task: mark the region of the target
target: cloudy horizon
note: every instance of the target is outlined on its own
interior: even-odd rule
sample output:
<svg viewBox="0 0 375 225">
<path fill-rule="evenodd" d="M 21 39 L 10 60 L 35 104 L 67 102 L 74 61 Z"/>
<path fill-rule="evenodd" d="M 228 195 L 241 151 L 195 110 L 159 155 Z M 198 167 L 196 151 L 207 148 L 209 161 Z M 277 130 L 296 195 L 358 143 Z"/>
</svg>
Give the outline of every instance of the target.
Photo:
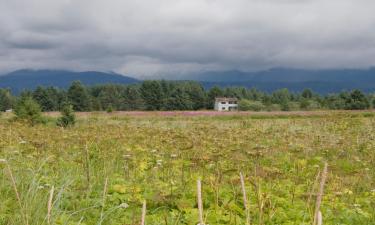
<svg viewBox="0 0 375 225">
<path fill-rule="evenodd" d="M 68 0 L 0 0 L 0 73 L 26 68 L 35 69 L 52 69 L 112 71 L 142 77 L 192 73 L 210 70 L 238 70 L 249 71 L 280 67 L 316 69 L 325 68 L 367 68 L 375 65 L 375 1 L 365 0 L 220 0 L 147 0 L 132 1 L 126 0 L 80 0 L 76 1 Z"/>
</svg>

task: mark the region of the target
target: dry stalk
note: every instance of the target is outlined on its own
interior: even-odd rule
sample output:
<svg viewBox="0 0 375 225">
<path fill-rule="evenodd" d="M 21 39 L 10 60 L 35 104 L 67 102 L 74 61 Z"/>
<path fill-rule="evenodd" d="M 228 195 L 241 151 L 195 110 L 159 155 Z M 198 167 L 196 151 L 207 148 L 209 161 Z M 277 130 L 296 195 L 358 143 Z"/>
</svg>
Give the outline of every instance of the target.
<svg viewBox="0 0 375 225">
<path fill-rule="evenodd" d="M 314 208 L 311 208 L 311 204 L 310 206 L 312 199 L 313 195 L 316 195 L 315 190 L 318 184 L 320 176 L 321 171 L 319 170 L 321 169 L 318 169 L 315 179 L 308 194 L 307 205 L 306 210 L 308 210 L 310 215 L 313 213 Z M 305 223 L 306 213 L 304 213 L 303 219 L 303 223 L 304 221 Z"/>
<path fill-rule="evenodd" d="M 264 204 L 262 196 L 261 184 L 259 179 L 258 177 L 256 184 L 255 182 L 256 186 L 256 187 L 258 203 L 259 214 L 258 217 L 258 224 L 261 225 L 263 224 L 263 210 Z"/>
<path fill-rule="evenodd" d="M 249 207 L 248 205 L 246 192 L 244 178 L 242 172 L 240 172 L 241 187 L 243 195 L 243 202 L 246 213 L 246 225 L 250 225 L 250 214 Z"/>
<path fill-rule="evenodd" d="M 16 182 L 12 172 L 11 168 L 9 164 L 6 159 L 1 159 L 0 163 L 1 162 L 5 163 L 7 170 L 8 173 L 11 179 L 12 185 L 13 188 L 16 196 L 17 201 L 19 205 L 22 216 L 26 225 L 29 225 L 28 219 L 26 213 L 25 215 L 24 209 L 22 205 L 22 204 L 19 192 L 17 188 Z"/>
<path fill-rule="evenodd" d="M 146 200 L 143 201 L 142 212 L 141 225 L 145 225 L 146 211 Z"/>
<path fill-rule="evenodd" d="M 315 208 L 314 219 L 313 225 L 317 225 L 319 213 L 320 212 L 320 208 L 322 200 L 324 189 L 324 187 L 326 180 L 328 172 L 328 163 L 326 162 L 324 166 L 324 167 L 321 178 L 319 191 L 317 197 Z"/>
<path fill-rule="evenodd" d="M 91 186 L 90 183 L 90 165 L 89 150 L 86 142 L 85 149 L 85 165 L 86 175 L 87 183 L 87 187 L 89 190 Z"/>
<path fill-rule="evenodd" d="M 199 225 L 204 225 L 203 216 L 203 206 L 202 202 L 201 185 L 201 181 L 199 180 L 197 180 L 197 199 L 198 203 L 199 217 Z"/>
<path fill-rule="evenodd" d="M 102 200 L 102 204 L 100 218 L 100 225 L 103 220 L 104 212 L 104 211 L 106 196 L 107 192 L 108 178 L 109 177 L 106 177 L 103 191 Z"/>
<path fill-rule="evenodd" d="M 47 208 L 47 223 L 50 224 L 51 224 L 51 216 L 52 206 L 53 200 L 54 190 L 54 186 L 52 186 L 49 197 Z"/>
</svg>

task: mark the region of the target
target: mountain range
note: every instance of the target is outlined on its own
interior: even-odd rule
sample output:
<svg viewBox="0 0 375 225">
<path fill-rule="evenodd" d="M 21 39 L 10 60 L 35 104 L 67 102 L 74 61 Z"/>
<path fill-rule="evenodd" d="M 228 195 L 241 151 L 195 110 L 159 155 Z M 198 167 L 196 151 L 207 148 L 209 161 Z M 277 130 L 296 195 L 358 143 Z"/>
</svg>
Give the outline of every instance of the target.
<svg viewBox="0 0 375 225">
<path fill-rule="evenodd" d="M 0 88 L 10 88 L 14 93 L 18 93 L 23 90 L 28 89 L 34 89 L 38 86 L 52 86 L 62 88 L 67 88 L 73 81 L 77 80 L 81 81 L 84 85 L 92 85 L 108 83 L 131 84 L 139 82 L 137 79 L 110 72 L 110 73 L 101 72 L 93 71 L 77 72 L 61 70 L 33 70 L 26 69 L 22 70 L 19 70 L 0 76 Z"/>
<path fill-rule="evenodd" d="M 375 91 L 375 68 L 363 69 L 341 69 L 319 70 L 298 69 L 284 68 L 274 68 L 272 69 L 254 72 L 245 72 L 236 70 L 228 71 L 211 71 L 187 75 L 179 78 L 181 80 L 193 80 L 201 82 L 206 89 L 216 85 L 223 87 L 232 86 L 237 86 L 254 87 L 267 92 L 282 88 L 287 88 L 293 91 L 301 91 L 307 87 L 319 93 L 324 94 L 343 91 L 342 90 L 360 89 L 366 92 L 371 92 Z M 43 86 L 53 86 L 62 88 L 66 88 L 75 80 L 79 80 L 86 85 L 92 85 L 108 83 L 129 84 L 139 83 L 141 80 L 116 73 L 110 72 L 100 72 L 94 71 L 76 72 L 61 70 L 18 70 L 0 76 L 0 88 L 10 88 L 14 93 L 18 93 L 24 89 L 33 89 L 40 85 Z"/>
</svg>

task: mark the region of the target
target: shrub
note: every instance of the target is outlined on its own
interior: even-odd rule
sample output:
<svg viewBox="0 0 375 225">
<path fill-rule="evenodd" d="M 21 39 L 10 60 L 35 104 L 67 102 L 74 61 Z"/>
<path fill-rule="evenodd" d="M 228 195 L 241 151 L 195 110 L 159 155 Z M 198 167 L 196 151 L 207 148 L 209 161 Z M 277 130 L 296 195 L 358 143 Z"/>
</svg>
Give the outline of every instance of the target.
<svg viewBox="0 0 375 225">
<path fill-rule="evenodd" d="M 297 102 L 291 101 L 287 103 L 288 105 L 288 110 L 286 111 L 295 111 L 300 110 L 300 104 Z"/>
<path fill-rule="evenodd" d="M 37 102 L 31 97 L 29 96 L 24 96 L 26 97 L 21 97 L 17 102 L 14 112 L 16 116 L 16 119 L 25 121 L 29 123 L 31 124 L 29 125 L 34 125 L 38 123 L 45 123 L 46 121 L 44 117 L 42 115 L 41 108 Z"/>
<path fill-rule="evenodd" d="M 305 110 L 313 110 L 321 108 L 319 102 L 315 101 L 316 100 L 303 99 L 300 103 L 300 109 Z"/>
<path fill-rule="evenodd" d="M 14 104 L 14 98 L 11 94 L 10 90 L 0 88 L 0 111 L 5 111 L 9 109 L 13 108 Z"/>
<path fill-rule="evenodd" d="M 113 112 L 113 108 L 112 105 L 109 105 L 106 110 L 107 113 L 112 113 Z"/>
<path fill-rule="evenodd" d="M 75 116 L 72 105 L 67 104 L 65 105 L 64 105 L 61 111 L 61 116 L 62 117 L 58 118 L 57 123 L 56 121 L 57 126 L 64 127 L 64 128 L 69 126 L 73 126 L 74 125 L 76 121 Z"/>
<path fill-rule="evenodd" d="M 270 104 L 272 105 L 268 105 L 266 108 L 267 111 L 281 111 L 281 106 L 278 104 Z"/>
<path fill-rule="evenodd" d="M 290 111 L 290 106 L 288 102 L 282 102 L 280 105 L 282 111 Z"/>
<path fill-rule="evenodd" d="M 359 90 L 353 90 L 350 94 L 346 99 L 345 104 L 345 109 L 352 110 L 359 110 L 368 109 L 370 106 L 370 104 L 366 96 Z"/>
<path fill-rule="evenodd" d="M 244 99 L 243 99 L 239 101 L 239 106 L 238 104 L 239 110 L 244 111 L 260 111 L 264 109 L 265 107 L 262 102 L 258 101 L 251 101 Z"/>
</svg>

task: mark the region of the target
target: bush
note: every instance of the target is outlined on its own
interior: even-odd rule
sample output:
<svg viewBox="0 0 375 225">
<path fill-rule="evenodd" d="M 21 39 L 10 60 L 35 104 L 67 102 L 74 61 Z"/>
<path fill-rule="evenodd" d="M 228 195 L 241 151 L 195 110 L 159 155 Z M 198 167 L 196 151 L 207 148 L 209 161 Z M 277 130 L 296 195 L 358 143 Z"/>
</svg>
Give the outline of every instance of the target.
<svg viewBox="0 0 375 225">
<path fill-rule="evenodd" d="M 321 108 L 319 103 L 316 101 L 315 100 L 303 99 L 300 103 L 300 109 L 305 110 L 314 110 L 319 109 Z"/>
<path fill-rule="evenodd" d="M 239 110 L 244 111 L 260 111 L 264 109 L 265 107 L 262 102 L 258 101 L 252 101 L 244 99 L 243 99 L 241 100 L 240 100 L 238 105 L 239 109 Z"/>
<path fill-rule="evenodd" d="M 286 111 L 295 111 L 300 110 L 300 103 L 292 101 L 291 101 L 287 103 L 288 105 L 288 109 L 290 109 Z"/>
<path fill-rule="evenodd" d="M 31 124 L 29 125 L 34 125 L 38 123 L 45 123 L 46 121 L 44 117 L 42 115 L 41 108 L 37 102 L 31 97 L 27 96 L 20 99 L 19 99 L 16 105 L 14 112 L 16 116 L 16 119 L 25 121 L 29 123 Z"/>
<path fill-rule="evenodd" d="M 67 104 L 65 105 L 64 105 L 61 111 L 61 117 L 57 119 L 56 125 L 62 127 L 74 126 L 76 120 L 72 105 Z"/>
<path fill-rule="evenodd" d="M 114 110 L 112 106 L 113 105 L 109 105 L 107 109 L 106 110 L 107 113 L 112 113 Z"/>
<path fill-rule="evenodd" d="M 281 106 L 278 104 L 270 104 L 272 105 L 268 105 L 266 108 L 267 111 L 281 111 Z"/>
<path fill-rule="evenodd" d="M 285 101 L 287 102 L 282 102 L 280 105 L 281 111 L 296 111 L 300 109 L 300 103 L 292 101 Z"/>
<path fill-rule="evenodd" d="M 370 104 L 366 96 L 359 90 L 353 90 L 347 98 L 345 104 L 345 109 L 350 110 L 361 110 L 368 109 L 370 106 Z"/>
<path fill-rule="evenodd" d="M 290 111 L 290 106 L 288 102 L 283 102 L 281 103 L 280 104 L 281 110 L 284 111 Z"/>
</svg>

